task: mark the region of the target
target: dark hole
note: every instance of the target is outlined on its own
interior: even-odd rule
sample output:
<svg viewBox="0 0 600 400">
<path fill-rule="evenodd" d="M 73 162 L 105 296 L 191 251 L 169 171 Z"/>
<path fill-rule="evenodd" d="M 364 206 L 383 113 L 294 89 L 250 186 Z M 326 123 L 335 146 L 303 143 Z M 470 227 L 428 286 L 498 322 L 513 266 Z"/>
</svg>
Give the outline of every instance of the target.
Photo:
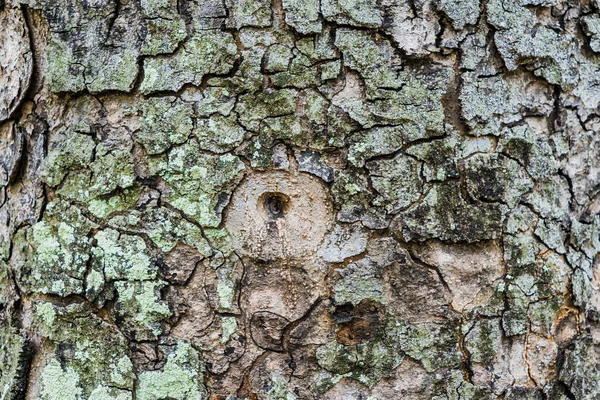
<svg viewBox="0 0 600 400">
<path fill-rule="evenodd" d="M 265 209 L 271 218 L 275 219 L 279 218 L 284 217 L 289 207 L 289 197 L 281 193 L 265 193 L 263 196 L 263 204 Z"/>
<path fill-rule="evenodd" d="M 276 197 L 271 197 L 267 199 L 266 205 L 267 209 L 273 217 L 278 217 L 283 215 L 283 205 L 280 198 Z"/>
<path fill-rule="evenodd" d="M 234 347 L 226 347 L 225 352 L 224 350 L 224 355 L 227 356 L 228 356 L 234 353 L 235 349 Z"/>
</svg>

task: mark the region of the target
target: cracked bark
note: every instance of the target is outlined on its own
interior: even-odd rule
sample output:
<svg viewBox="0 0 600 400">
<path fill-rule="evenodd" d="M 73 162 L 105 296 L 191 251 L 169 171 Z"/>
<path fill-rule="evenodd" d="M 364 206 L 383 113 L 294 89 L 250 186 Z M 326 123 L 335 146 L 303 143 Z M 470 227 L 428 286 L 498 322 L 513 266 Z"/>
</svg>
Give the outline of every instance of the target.
<svg viewBox="0 0 600 400">
<path fill-rule="evenodd" d="M 599 399 L 600 243 L 600 97 L 596 88 L 600 85 L 600 5 L 599 1 L 413 0 L 182 1 L 170 0 L 0 0 L 0 172 L 0 399 L 134 400 L 187 399 Z"/>
</svg>

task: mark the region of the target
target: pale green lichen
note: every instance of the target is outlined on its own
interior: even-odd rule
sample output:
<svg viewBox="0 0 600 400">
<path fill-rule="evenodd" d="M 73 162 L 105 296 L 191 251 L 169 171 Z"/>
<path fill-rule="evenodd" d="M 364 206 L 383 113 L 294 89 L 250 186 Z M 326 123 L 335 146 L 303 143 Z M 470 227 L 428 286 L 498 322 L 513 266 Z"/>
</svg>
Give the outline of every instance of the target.
<svg viewBox="0 0 600 400">
<path fill-rule="evenodd" d="M 326 20 L 333 21 L 342 24 L 347 24 L 368 27 L 379 27 L 383 22 L 383 12 L 379 7 L 377 1 L 373 0 L 323 0 L 321 3 L 321 9 L 323 16 Z"/>
<path fill-rule="evenodd" d="M 187 221 L 179 214 L 164 207 L 146 209 L 142 211 L 135 210 L 130 212 L 129 214 L 116 216 L 109 220 L 109 225 L 116 229 L 125 229 L 134 233 L 146 234 L 159 249 L 164 253 L 168 253 L 180 242 L 184 243 L 196 249 L 201 255 L 208 256 L 212 254 L 212 250 L 202 233 L 201 229 L 195 225 Z"/>
<path fill-rule="evenodd" d="M 219 31 L 206 30 L 186 41 L 181 51 L 171 57 L 146 59 L 144 63 L 144 79 L 141 84 L 140 91 L 147 93 L 166 90 L 177 91 L 187 83 L 199 85 L 206 74 L 226 74 L 232 67 L 237 54 L 237 49 L 231 34 Z"/>
<path fill-rule="evenodd" d="M 271 25 L 272 12 L 271 3 L 267 0 L 226 0 L 225 3 L 228 8 L 230 15 L 230 19 L 228 25 L 238 29 L 242 27 L 267 27 Z"/>
<path fill-rule="evenodd" d="M 88 398 L 88 400 L 132 400 L 133 396 L 132 392 L 108 387 L 100 385 L 93 391 Z"/>
<path fill-rule="evenodd" d="M 590 37 L 590 46 L 594 52 L 600 53 L 600 14 L 593 14 L 595 15 L 584 16 L 582 19 L 582 25 L 584 29 L 585 34 Z"/>
<path fill-rule="evenodd" d="M 158 18 L 147 20 L 146 25 L 147 32 L 140 50 L 140 55 L 150 55 L 155 56 L 161 54 L 168 54 L 174 52 L 179 44 L 187 37 L 187 33 L 184 19 L 175 17 L 170 19 L 162 18 Z"/>
<path fill-rule="evenodd" d="M 246 132 L 237 122 L 236 114 L 226 117 L 219 115 L 215 115 L 208 119 L 198 119 L 195 134 L 198 139 L 199 145 L 201 149 L 210 151 L 216 153 L 222 153 L 233 150 L 242 143 L 246 136 Z"/>
<path fill-rule="evenodd" d="M 348 303 L 357 304 L 366 299 L 384 302 L 382 277 L 383 271 L 375 264 L 366 260 L 360 260 L 355 263 L 351 263 L 344 269 L 336 270 L 340 278 L 334 284 L 333 298 L 337 304 L 343 304 Z"/>
<path fill-rule="evenodd" d="M 287 70 L 292 56 L 292 50 L 287 46 L 279 44 L 275 44 L 269 48 L 267 55 L 266 53 L 265 71 L 269 73 L 281 72 Z"/>
<path fill-rule="evenodd" d="M 56 313 L 54 307 L 52 303 L 46 302 L 43 302 L 36 304 L 36 315 L 40 317 L 45 325 L 50 327 L 54 324 L 56 317 Z"/>
<path fill-rule="evenodd" d="M 531 204 L 532 208 L 544 218 L 550 218 L 560 220 L 568 211 L 571 198 L 571 193 L 569 189 L 568 181 L 564 177 L 558 176 L 553 176 L 537 183 L 532 192 L 527 198 L 527 202 Z"/>
<path fill-rule="evenodd" d="M 393 335 L 399 340 L 401 350 L 414 359 L 419 360 L 427 371 L 431 372 L 443 367 L 457 366 L 461 359 L 458 342 L 458 330 L 451 325 L 447 324 L 426 323 L 413 325 L 398 322 L 394 328 L 395 332 Z"/>
<path fill-rule="evenodd" d="M 403 125 L 384 127 L 378 127 L 363 131 L 357 132 L 349 138 L 350 146 L 349 144 L 348 160 L 353 164 L 361 168 L 366 161 L 373 157 L 395 153 L 408 142 L 422 138 L 422 133 L 416 125 L 412 124 L 403 124 Z"/>
<path fill-rule="evenodd" d="M 109 144 L 101 143 L 96 147 L 95 160 L 89 165 L 92 172 L 92 177 L 90 183 L 90 192 L 100 194 L 106 194 L 118 189 L 125 189 L 131 187 L 135 180 L 134 164 L 132 155 L 130 149 L 115 148 Z"/>
<path fill-rule="evenodd" d="M 297 398 L 294 394 L 287 390 L 287 383 L 283 376 L 277 374 L 272 376 L 271 377 L 271 387 L 267 393 L 267 400 L 296 400 Z"/>
<path fill-rule="evenodd" d="M 116 230 L 108 229 L 99 232 L 95 235 L 96 245 L 93 250 L 94 262 L 103 273 L 106 280 L 147 280 L 154 279 L 157 274 L 157 267 L 148 251 L 144 242 L 140 237 L 120 234 Z"/>
<path fill-rule="evenodd" d="M 295 113 L 296 109 L 296 92 L 291 89 L 273 90 L 273 91 L 241 96 L 235 110 L 239 112 L 239 123 L 247 129 L 251 131 L 257 131 L 262 121 L 268 117 L 281 117 L 285 115 L 291 115 Z"/>
<path fill-rule="evenodd" d="M 486 5 L 488 21 L 498 29 L 494 37 L 496 45 L 508 69 L 513 71 L 520 64 L 532 64 L 536 66 L 534 73 L 545 78 L 549 83 L 571 85 L 577 83 L 577 63 L 574 55 L 577 44 L 573 38 L 563 33 L 559 33 L 550 27 L 540 23 L 534 12 L 521 3 L 502 0 L 493 0 Z M 540 63 L 542 59 L 544 63 Z"/>
<path fill-rule="evenodd" d="M 377 125 L 396 125 L 401 123 L 412 122 L 416 124 L 424 136 L 427 131 L 438 134 L 444 131 L 444 111 L 440 100 L 446 91 L 451 72 L 446 68 L 423 66 L 400 69 L 393 48 L 387 40 L 377 39 L 369 32 L 346 29 L 337 29 L 335 45 L 344 53 L 344 65 L 356 71 L 361 71 L 364 81 L 366 102 L 351 91 L 360 90 L 360 82 L 350 74 L 346 74 L 346 86 L 348 93 L 342 91 L 332 99 L 333 103 L 341 108 L 366 129 Z M 428 79 L 421 79 L 425 74 Z"/>
<path fill-rule="evenodd" d="M 59 306 L 46 302 L 34 303 L 36 312 L 33 321 L 39 334 L 51 342 L 55 350 L 47 356 L 47 365 L 42 372 L 41 383 L 41 398 L 47 399 L 62 398 L 61 395 L 73 395 L 77 399 L 85 399 L 101 385 L 115 389 L 114 393 L 126 394 L 132 390 L 134 381 L 133 366 L 128 356 L 127 341 L 117 329 L 99 318 L 85 305 L 76 303 L 66 306 Z M 71 355 L 67 358 L 64 357 L 65 351 Z M 63 385 L 66 392 L 61 391 Z"/>
<path fill-rule="evenodd" d="M 161 323 L 164 319 L 170 316 L 171 312 L 168 306 L 161 298 L 160 290 L 167 284 L 161 281 L 117 281 L 115 284 L 118 296 L 116 303 L 117 314 L 124 319 L 124 326 L 126 330 L 132 333 L 137 340 L 152 340 L 162 333 L 163 329 Z"/>
<path fill-rule="evenodd" d="M 227 343 L 230 339 L 232 334 L 234 334 L 237 329 L 237 322 L 235 317 L 221 317 L 221 323 L 223 332 L 221 338 L 221 342 L 223 343 Z"/>
<path fill-rule="evenodd" d="M 85 167 L 91 163 L 94 153 L 95 143 L 93 139 L 89 134 L 69 130 L 64 133 L 54 137 L 51 141 L 48 156 L 44 159 L 42 176 L 50 186 L 56 186 L 60 184 L 71 169 L 80 168 Z"/>
<path fill-rule="evenodd" d="M 83 391 L 80 385 L 78 374 L 70 367 L 63 369 L 58 360 L 54 358 L 50 358 L 42 370 L 40 378 L 40 389 L 38 395 L 38 399 L 43 400 L 81 400 Z"/>
<path fill-rule="evenodd" d="M 322 24 L 319 18 L 319 0 L 294 0 L 283 0 L 282 4 L 285 11 L 285 19 L 287 23 L 299 32 L 303 34 L 316 33 L 322 31 Z"/>
<path fill-rule="evenodd" d="M 30 366 L 31 350 L 30 346 L 25 336 L 20 333 L 19 330 L 12 326 L 10 322 L 5 320 L 0 328 L 0 398 L 3 400 L 18 400 L 24 398 L 27 390 Z"/>
<path fill-rule="evenodd" d="M 221 221 L 221 212 L 235 186 L 241 179 L 245 166 L 239 158 L 230 154 L 219 156 L 210 155 L 200 152 L 198 143 L 194 141 L 189 141 L 182 146 L 172 149 L 167 156 L 155 161 L 152 166 L 153 173 L 162 177 L 172 186 L 167 196 L 167 201 L 173 206 L 194 219 L 202 226 L 217 227 Z"/>
<path fill-rule="evenodd" d="M 136 133 L 135 137 L 138 142 L 141 143 L 149 154 L 159 154 L 169 149 L 172 145 L 184 143 L 189 137 L 193 128 L 193 112 L 192 105 L 181 101 L 174 97 L 166 97 L 150 98 L 143 102 L 141 106 L 142 116 L 142 125 L 140 131 Z"/>
<path fill-rule="evenodd" d="M 480 7 L 479 0 L 440 0 L 440 8 L 449 18 L 456 29 L 462 29 L 467 25 L 472 25 L 476 23 L 478 19 L 480 11 L 479 8 Z"/>
<path fill-rule="evenodd" d="M 17 251 L 22 261 L 18 275 L 20 282 L 26 290 L 44 293 L 51 293 L 63 296 L 82 292 L 87 263 L 90 257 L 91 242 L 87 235 L 96 225 L 84 217 L 78 209 L 62 201 L 56 201 L 47 206 L 44 219 L 21 233 L 21 241 Z"/>
<path fill-rule="evenodd" d="M 218 297 L 220 311 L 231 312 L 235 304 L 234 302 L 236 297 L 239 293 L 238 288 L 238 283 L 235 278 L 236 268 L 239 265 L 235 262 L 237 261 L 227 258 L 224 264 L 217 269 L 217 282 L 216 289 Z"/>
<path fill-rule="evenodd" d="M 204 366 L 197 353 L 188 342 L 179 342 L 174 353 L 169 355 L 163 370 L 159 371 L 150 371 L 140 374 L 138 388 L 136 391 L 136 398 L 140 400 L 159 400 L 167 398 L 177 400 L 202 400 L 208 397 L 204 386 Z"/>
<path fill-rule="evenodd" d="M 500 348 L 501 333 L 499 319 L 483 319 L 474 323 L 464 338 L 465 347 L 469 354 L 472 362 L 487 363 L 491 361 Z"/>
</svg>

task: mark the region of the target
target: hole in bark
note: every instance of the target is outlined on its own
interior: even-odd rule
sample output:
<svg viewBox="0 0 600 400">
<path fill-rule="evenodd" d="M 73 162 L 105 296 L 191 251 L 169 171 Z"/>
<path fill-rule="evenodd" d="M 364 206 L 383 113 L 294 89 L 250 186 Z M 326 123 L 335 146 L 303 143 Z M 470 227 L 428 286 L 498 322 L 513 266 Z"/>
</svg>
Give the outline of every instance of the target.
<svg viewBox="0 0 600 400">
<path fill-rule="evenodd" d="M 289 196 L 282 193 L 274 192 L 271 192 L 263 194 L 262 199 L 262 203 L 267 213 L 272 219 L 276 219 L 284 217 L 287 212 L 288 212 L 290 199 Z"/>
</svg>

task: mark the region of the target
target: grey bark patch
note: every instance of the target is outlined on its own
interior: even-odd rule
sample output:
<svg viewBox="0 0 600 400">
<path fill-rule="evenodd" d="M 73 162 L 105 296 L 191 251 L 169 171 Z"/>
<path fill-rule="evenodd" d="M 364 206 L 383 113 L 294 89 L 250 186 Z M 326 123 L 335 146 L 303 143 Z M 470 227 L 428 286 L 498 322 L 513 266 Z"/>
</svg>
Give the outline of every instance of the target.
<svg viewBox="0 0 600 400">
<path fill-rule="evenodd" d="M 33 55 L 29 35 L 29 30 L 20 6 L 11 1 L 5 5 L 0 4 L 0 25 L 2 29 L 0 33 L 0 123 L 11 117 L 22 102 L 29 87 L 33 68 Z"/>
<path fill-rule="evenodd" d="M 0 125 L 0 186 L 5 186 L 15 181 L 19 171 L 19 164 L 22 158 L 25 143 L 24 142 L 24 137 L 20 131 L 18 131 L 13 123 L 8 122 Z"/>
<path fill-rule="evenodd" d="M 296 156 L 299 166 L 299 170 L 304 172 L 308 172 L 320 178 L 329 183 L 333 181 L 333 169 L 330 167 L 323 161 L 320 153 L 309 150 L 304 150 L 297 153 Z"/>
</svg>

